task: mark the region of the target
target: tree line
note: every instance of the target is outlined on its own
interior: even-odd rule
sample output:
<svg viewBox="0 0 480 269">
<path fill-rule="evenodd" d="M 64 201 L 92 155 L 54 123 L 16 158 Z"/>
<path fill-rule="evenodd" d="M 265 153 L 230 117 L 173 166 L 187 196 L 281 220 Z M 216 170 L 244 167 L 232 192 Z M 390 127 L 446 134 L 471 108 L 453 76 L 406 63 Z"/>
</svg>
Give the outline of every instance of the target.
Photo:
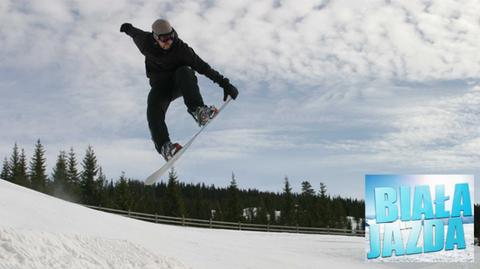
<svg viewBox="0 0 480 269">
<path fill-rule="evenodd" d="M 141 181 L 126 177 L 125 172 L 116 180 L 108 180 L 98 162 L 92 146 L 87 147 L 83 160 L 79 163 L 74 149 L 59 152 L 55 166 L 49 175 L 46 170 L 45 149 L 39 139 L 35 145 L 33 156 L 28 164 L 25 152 L 15 143 L 10 158 L 5 157 L 0 175 L 2 179 L 57 197 L 73 202 L 96 206 L 154 214 L 247 223 L 270 224 L 311 227 L 325 227 L 351 229 L 354 224 L 358 224 L 357 229 L 365 229 L 364 216 L 365 209 L 363 200 L 330 196 L 324 183 L 320 183 L 317 192 L 308 180 L 302 181 L 300 193 L 293 192 L 288 177 L 283 178 L 283 192 L 260 191 L 256 189 L 239 189 L 233 172 L 226 187 L 219 187 L 202 183 L 197 184 L 181 182 L 173 169 L 169 172 L 168 182 L 160 182 L 148 187 Z M 477 238 L 479 233 L 478 220 L 478 205 L 475 205 L 475 230 Z"/>
</svg>

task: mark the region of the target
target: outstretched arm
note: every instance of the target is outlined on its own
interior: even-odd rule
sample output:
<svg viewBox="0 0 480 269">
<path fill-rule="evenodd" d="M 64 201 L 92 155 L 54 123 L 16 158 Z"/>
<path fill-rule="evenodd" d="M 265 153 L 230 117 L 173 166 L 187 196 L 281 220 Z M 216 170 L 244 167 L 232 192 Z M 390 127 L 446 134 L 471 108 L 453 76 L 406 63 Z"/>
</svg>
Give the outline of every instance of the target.
<svg viewBox="0 0 480 269">
<path fill-rule="evenodd" d="M 145 44 L 146 44 L 147 36 L 152 33 L 150 33 L 136 28 L 129 23 L 123 23 L 120 28 L 120 32 L 123 32 L 133 38 L 133 40 L 136 45 L 142 54 L 144 54 Z"/>
<path fill-rule="evenodd" d="M 230 80 L 219 73 L 219 72 L 212 68 L 196 54 L 192 48 L 185 44 L 184 50 L 186 51 L 183 54 L 185 58 L 186 63 L 199 73 L 204 75 L 222 87 L 224 91 L 224 101 L 226 101 L 227 97 L 230 96 L 235 100 L 238 95 L 238 91 L 235 86 L 234 86 L 228 81 Z"/>
</svg>

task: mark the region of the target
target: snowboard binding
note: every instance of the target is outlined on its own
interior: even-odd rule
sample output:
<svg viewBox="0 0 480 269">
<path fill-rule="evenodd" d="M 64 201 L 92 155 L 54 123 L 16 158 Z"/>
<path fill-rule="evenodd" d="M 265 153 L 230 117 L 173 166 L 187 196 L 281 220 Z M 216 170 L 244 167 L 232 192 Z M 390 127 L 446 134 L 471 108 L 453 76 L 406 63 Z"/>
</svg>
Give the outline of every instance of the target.
<svg viewBox="0 0 480 269">
<path fill-rule="evenodd" d="M 209 120 L 214 118 L 218 113 L 220 111 L 214 106 L 207 106 L 203 105 L 205 106 L 200 106 L 195 109 L 195 111 L 188 110 L 189 114 L 193 117 L 200 127 L 205 125 Z"/>
<path fill-rule="evenodd" d="M 183 148 L 182 147 L 179 143 L 172 143 L 169 141 L 162 146 L 160 152 L 161 154 L 167 162 L 179 151 Z"/>
</svg>

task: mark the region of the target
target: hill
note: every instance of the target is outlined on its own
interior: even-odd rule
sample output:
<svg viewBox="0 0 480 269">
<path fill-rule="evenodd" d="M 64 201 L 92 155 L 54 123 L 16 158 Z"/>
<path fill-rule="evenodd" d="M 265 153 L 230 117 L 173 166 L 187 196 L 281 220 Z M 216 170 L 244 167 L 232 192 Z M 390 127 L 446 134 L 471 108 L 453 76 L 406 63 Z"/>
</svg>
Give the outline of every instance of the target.
<svg viewBox="0 0 480 269">
<path fill-rule="evenodd" d="M 353 269 L 362 268 L 406 268 L 404 264 L 373 264 L 364 262 L 364 238 L 338 236 L 251 232 L 201 229 L 149 223 L 97 211 L 0 180 L 0 268 L 167 268 L 172 269 L 195 268 L 345 268 Z M 415 267 L 436 268 L 451 268 L 449 264 L 420 264 Z M 474 268 L 474 264 L 456 264 L 456 268 Z"/>
</svg>

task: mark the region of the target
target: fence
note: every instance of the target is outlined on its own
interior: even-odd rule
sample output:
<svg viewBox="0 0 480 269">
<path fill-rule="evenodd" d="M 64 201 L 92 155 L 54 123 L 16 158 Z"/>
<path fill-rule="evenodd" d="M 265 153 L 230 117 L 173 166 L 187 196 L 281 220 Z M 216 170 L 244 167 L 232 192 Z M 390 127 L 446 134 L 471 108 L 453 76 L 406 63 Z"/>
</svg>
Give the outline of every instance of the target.
<svg viewBox="0 0 480 269">
<path fill-rule="evenodd" d="M 87 207 L 93 209 L 116 214 L 140 220 L 157 223 L 178 225 L 182 226 L 224 229 L 252 231 L 273 232 L 303 233 L 305 234 L 324 234 L 335 235 L 358 236 L 362 237 L 365 236 L 365 230 L 359 230 L 341 229 L 331 228 L 304 227 L 296 226 L 288 226 L 264 224 L 254 224 L 238 222 L 228 222 L 222 221 L 197 219 L 181 217 L 162 216 L 162 215 L 142 213 L 108 208 L 85 205 Z"/>
</svg>

